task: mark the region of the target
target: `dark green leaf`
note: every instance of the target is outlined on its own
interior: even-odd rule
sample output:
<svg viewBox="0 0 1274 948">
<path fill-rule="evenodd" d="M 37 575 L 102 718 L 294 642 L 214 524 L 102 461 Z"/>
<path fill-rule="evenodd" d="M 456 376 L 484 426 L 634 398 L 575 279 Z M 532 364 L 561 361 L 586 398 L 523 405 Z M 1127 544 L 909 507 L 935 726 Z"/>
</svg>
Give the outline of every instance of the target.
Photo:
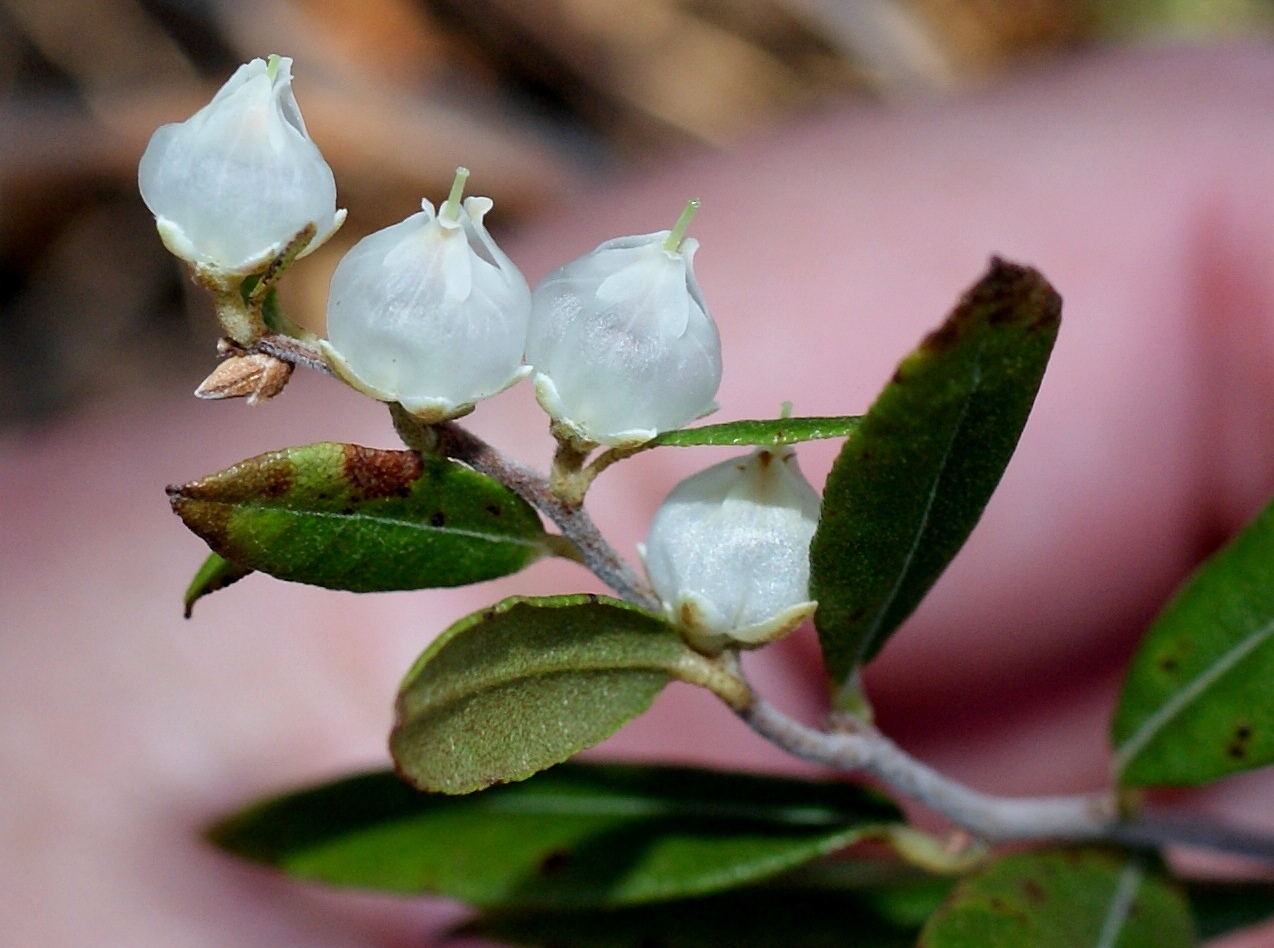
<svg viewBox="0 0 1274 948">
<path fill-rule="evenodd" d="M 252 572 L 250 568 L 242 567 L 224 558 L 213 552 L 206 559 L 194 576 L 183 597 L 185 618 L 191 618 L 194 604 L 201 598 L 230 585 Z"/>
<path fill-rule="evenodd" d="M 282 579 L 359 592 L 465 585 L 513 573 L 550 551 L 548 540 L 535 510 L 501 484 L 458 463 L 405 451 L 392 451 L 335 443 L 320 443 L 261 455 L 189 484 L 168 488 L 173 507 L 189 528 L 207 542 L 214 552 L 246 569 L 259 570 Z"/>
<path fill-rule="evenodd" d="M 214 828 L 209 835 L 217 844 L 244 857 L 274 865 L 294 875 L 335 884 L 400 892 L 444 894 L 483 907 L 582 907 L 638 903 L 706 893 L 764 878 L 856 841 L 873 828 L 900 819 L 897 809 L 871 792 L 851 786 L 669 767 L 569 763 L 527 779 L 462 797 L 419 793 L 388 773 L 364 775 L 260 804 Z"/>
<path fill-rule="evenodd" d="M 925 925 L 919 943 L 922 948 L 1183 948 L 1197 944 L 1192 921 L 1183 896 L 1136 857 L 1094 850 L 1057 850 L 1020 853 L 1003 857 L 982 872 L 957 884 L 946 904 Z"/>
<path fill-rule="evenodd" d="M 1200 937 L 1204 939 L 1214 938 L 1267 920 L 1274 915 L 1274 883 L 1263 881 L 1188 880 L 1184 884 Z"/>
<path fill-rule="evenodd" d="M 838 687 L 850 680 L 859 665 L 874 656 L 897 626 L 906 619 L 967 538 L 979 518 L 1015 448 L 1045 370 L 1060 320 L 1060 298 L 1036 271 L 994 259 L 988 273 L 965 296 L 943 326 L 928 336 L 902 363 L 844 447 L 826 483 L 822 517 L 811 547 L 811 597 L 820 602 L 815 618 L 829 673 Z"/>
<path fill-rule="evenodd" d="M 622 602 L 586 595 L 534 599 L 513 598 L 459 621 L 439 637 L 420 658 L 401 684 L 390 746 L 399 771 L 422 789 L 464 794 L 497 782 L 521 780 L 601 740 L 644 711 L 672 677 L 684 677 L 684 668 L 706 666 L 707 660 L 689 649 L 667 621 Z"/>
<path fill-rule="evenodd" d="M 753 886 L 703 898 L 607 910 L 488 914 L 460 928 L 460 933 L 496 939 L 515 945 L 549 948 L 792 948 L 912 948 L 919 925 L 900 925 L 884 915 L 868 895 L 822 890 L 789 890 Z"/>
<path fill-rule="evenodd" d="M 682 429 L 666 432 L 649 442 L 649 446 L 741 446 L 745 445 L 778 446 L 805 441 L 843 437 L 853 432 L 860 421 L 859 416 L 835 416 L 831 417 L 810 417 L 764 420 L 746 420 Z"/>
<path fill-rule="evenodd" d="M 1269 686 L 1274 677 L 1274 505 L 1270 506 L 1225 548 L 1214 556 L 1187 582 L 1152 625 L 1128 669 L 1112 727 L 1116 769 L 1121 783 L 1128 785 L 1196 784 L 1274 762 L 1274 697 Z"/>
</svg>

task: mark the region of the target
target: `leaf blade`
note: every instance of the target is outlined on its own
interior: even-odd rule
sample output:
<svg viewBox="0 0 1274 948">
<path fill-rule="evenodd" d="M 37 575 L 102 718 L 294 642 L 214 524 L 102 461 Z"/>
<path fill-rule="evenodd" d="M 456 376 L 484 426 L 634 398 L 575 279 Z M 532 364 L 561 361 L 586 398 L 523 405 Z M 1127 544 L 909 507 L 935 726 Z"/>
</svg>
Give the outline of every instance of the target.
<svg viewBox="0 0 1274 948">
<path fill-rule="evenodd" d="M 388 772 L 365 774 L 258 804 L 218 824 L 208 834 L 216 844 L 236 854 L 315 881 L 411 894 L 440 893 L 483 907 L 555 909 L 637 904 L 716 891 L 767 877 L 852 842 L 881 823 L 898 820 L 898 810 L 874 794 L 851 786 L 682 768 L 572 762 L 516 783 L 461 797 L 416 792 Z"/>
<path fill-rule="evenodd" d="M 1210 939 L 1263 922 L 1274 915 L 1274 884 L 1266 880 L 1212 880 L 1188 879 L 1183 882 L 1191 909 L 1195 918 L 1200 938 Z"/>
<path fill-rule="evenodd" d="M 763 446 L 776 447 L 805 441 L 844 437 L 853 433 L 860 420 L 860 416 L 827 416 L 761 420 L 744 420 L 675 430 L 662 433 L 650 442 L 648 446 Z"/>
<path fill-rule="evenodd" d="M 832 681 L 845 688 L 860 665 L 875 655 L 891 633 L 907 618 L 962 545 L 977 522 L 1015 448 L 1043 376 L 1060 322 L 1060 297 L 1036 270 L 996 260 L 981 280 L 968 291 L 944 324 L 903 361 L 841 452 L 827 481 L 821 521 L 811 546 L 811 597 L 820 603 L 814 620 Z"/>
<path fill-rule="evenodd" d="M 250 574 L 253 570 L 234 563 L 215 553 L 211 553 L 196 572 L 183 596 L 184 617 L 188 619 L 192 616 L 194 605 L 199 599 L 225 588 Z"/>
<path fill-rule="evenodd" d="M 1274 762 L 1274 702 L 1269 698 L 1268 683 L 1274 673 L 1274 516 L 1273 502 L 1227 545 L 1201 566 L 1176 594 L 1152 624 L 1128 668 L 1111 729 L 1117 777 L 1124 785 L 1198 784 Z"/>
<path fill-rule="evenodd" d="M 1114 948 L 1182 948 L 1197 944 L 1192 920 L 1182 895 L 1135 858 L 1098 850 L 1053 850 L 1019 853 L 1000 858 L 982 872 L 959 883 L 945 905 L 926 922 L 918 944 L 924 948 Z"/>
<path fill-rule="evenodd" d="M 757 886 L 694 899 L 606 909 L 527 913 L 494 913 L 478 917 L 458 930 L 458 934 L 490 938 L 516 945 L 563 948 L 747 948 L 912 948 L 918 928 L 894 921 L 869 899 L 853 893 L 825 890 L 790 890 Z"/>
<path fill-rule="evenodd" d="M 686 662 L 698 660 L 667 621 L 623 602 L 591 595 L 511 599 L 456 622 L 421 655 L 401 685 L 390 746 L 399 772 L 422 789 L 466 794 L 499 781 L 521 780 L 601 740 L 644 711 Z"/>
<path fill-rule="evenodd" d="M 203 479 L 168 488 L 173 509 L 218 555 L 246 569 L 259 570 L 281 579 L 358 592 L 398 590 L 463 585 L 510 574 L 551 551 L 542 523 L 532 508 L 503 485 L 458 463 L 405 451 L 393 451 L 336 443 L 320 443 L 258 455 Z"/>
</svg>

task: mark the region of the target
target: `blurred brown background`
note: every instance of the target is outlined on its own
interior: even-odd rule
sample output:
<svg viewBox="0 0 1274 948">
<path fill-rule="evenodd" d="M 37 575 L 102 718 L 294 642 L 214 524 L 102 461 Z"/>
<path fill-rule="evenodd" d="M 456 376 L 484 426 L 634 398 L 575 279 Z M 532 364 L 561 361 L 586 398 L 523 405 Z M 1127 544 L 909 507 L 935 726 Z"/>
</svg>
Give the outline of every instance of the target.
<svg viewBox="0 0 1274 948">
<path fill-rule="evenodd" d="M 135 187 L 136 161 L 156 125 L 185 118 L 203 104 L 240 62 L 274 51 L 295 57 L 296 90 L 311 133 L 333 167 L 349 221 L 336 241 L 289 279 L 291 314 L 311 324 L 320 319 L 328 274 L 340 253 L 363 234 L 406 216 L 422 195 L 441 197 L 460 162 L 475 168 L 474 191 L 497 199 L 496 234 L 550 201 L 556 191 L 687 149 L 725 147 L 795 114 L 853 96 L 888 103 L 947 95 L 992 81 L 1038 58 L 1062 56 L 1095 43 L 1190 41 L 1268 31 L 1274 23 L 1272 0 L 255 0 L 0 0 L 0 436 L 15 436 L 74 408 L 180 384 L 192 388 L 211 365 L 214 327 L 201 296 L 186 293 L 183 271 L 164 253 Z"/>
</svg>

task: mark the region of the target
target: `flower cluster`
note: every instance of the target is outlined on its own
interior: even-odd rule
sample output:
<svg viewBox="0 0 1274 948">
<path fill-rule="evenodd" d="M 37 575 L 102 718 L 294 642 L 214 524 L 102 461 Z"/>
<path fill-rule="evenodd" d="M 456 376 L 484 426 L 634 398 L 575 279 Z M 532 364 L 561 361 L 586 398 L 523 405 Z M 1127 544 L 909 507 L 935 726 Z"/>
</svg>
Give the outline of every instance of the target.
<svg viewBox="0 0 1274 948">
<path fill-rule="evenodd" d="M 398 402 L 428 424 L 456 417 L 534 371 L 537 396 L 561 434 L 580 444 L 635 445 L 711 411 L 721 375 L 720 342 L 690 267 L 698 242 L 683 237 L 688 214 L 674 231 L 613 240 L 554 272 L 531 293 L 521 273 L 496 245 L 482 223 L 493 204 L 487 197 L 460 198 L 467 172 L 459 168 L 453 193 L 437 212 L 427 200 L 419 213 L 361 240 L 343 257 L 331 281 L 325 353 L 335 372 L 356 388 L 380 400 Z M 342 223 L 345 212 L 336 210 L 334 175 L 308 134 L 292 91 L 291 59 L 274 56 L 242 65 L 209 104 L 184 123 L 165 125 L 154 134 L 139 165 L 139 187 L 168 249 L 191 264 L 221 277 L 263 273 L 307 226 L 316 233 L 302 253 L 315 249 Z"/>
<path fill-rule="evenodd" d="M 712 411 L 722 372 L 720 341 L 692 269 L 698 242 L 684 234 L 698 202 L 691 202 L 673 230 L 611 240 L 549 274 L 533 290 L 483 226 L 492 200 L 462 196 L 468 170 L 460 168 L 449 197 L 357 242 L 343 257 L 332 276 L 322 353 L 334 373 L 360 392 L 400 406 L 427 425 L 453 419 L 529 374 L 557 437 L 583 453 L 599 445 L 629 449 Z M 334 175 L 309 136 L 293 94 L 290 59 L 274 56 L 242 65 L 209 104 L 184 123 L 163 126 L 153 135 L 140 164 L 139 187 L 168 249 L 238 298 L 238 280 L 279 270 L 322 243 L 345 219 L 335 206 Z M 818 496 L 800 474 L 790 450 L 763 451 L 706 470 L 674 489 L 654 522 L 644 556 L 653 588 L 690 642 L 710 652 L 730 641 L 758 644 L 788 631 L 808 615 L 808 547 L 818 513 Z M 263 318 L 231 336 L 242 347 L 267 330 Z"/>
</svg>

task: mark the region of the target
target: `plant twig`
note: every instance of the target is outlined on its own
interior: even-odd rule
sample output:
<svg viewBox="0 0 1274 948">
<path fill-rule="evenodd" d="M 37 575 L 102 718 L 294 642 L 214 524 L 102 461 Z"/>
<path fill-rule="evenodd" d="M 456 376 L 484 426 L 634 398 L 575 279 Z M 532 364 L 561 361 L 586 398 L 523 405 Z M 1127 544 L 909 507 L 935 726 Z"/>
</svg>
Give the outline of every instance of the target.
<svg viewBox="0 0 1274 948">
<path fill-rule="evenodd" d="M 247 351 L 260 351 L 286 362 L 304 367 L 334 377 L 334 374 L 319 348 L 311 343 L 279 333 L 271 333 L 263 336 L 247 347 Z"/>
<path fill-rule="evenodd" d="M 582 505 L 571 504 L 553 493 L 546 478 L 526 465 L 506 457 L 482 439 L 452 422 L 429 426 L 438 451 L 498 480 L 546 515 L 579 550 L 583 564 L 623 599 L 656 612 L 661 611 L 661 604 L 630 564 L 620 556 L 602 535 Z M 280 334 L 268 334 L 247 349 L 264 352 L 286 362 L 301 365 L 328 375 L 334 375 L 318 346 Z M 397 425 L 411 416 L 390 406 Z"/>
<path fill-rule="evenodd" d="M 1192 820 L 1146 816 L 1121 817 L 1114 791 L 1067 796 L 1007 797 L 984 793 L 965 786 L 912 757 L 869 724 L 863 724 L 858 731 L 827 733 L 802 725 L 753 693 L 753 702 L 735 713 L 754 731 L 777 746 L 802 759 L 846 771 L 869 773 L 897 792 L 939 813 L 957 826 L 991 843 L 1022 841 L 1109 842 L 1145 848 L 1176 844 L 1274 862 L 1274 838 L 1252 834 L 1225 825 Z"/>
<path fill-rule="evenodd" d="M 841 715 L 838 729 L 822 732 L 792 719 L 754 692 L 744 678 L 735 656 L 731 661 L 726 653 L 721 672 L 738 680 L 727 703 L 752 730 L 778 747 L 806 761 L 846 771 L 872 775 L 897 792 L 937 812 L 961 828 L 990 843 L 1025 841 L 1108 842 L 1151 849 L 1174 844 L 1274 862 L 1274 839 L 1221 824 L 1151 815 L 1121 816 L 1114 791 L 1067 796 L 1005 797 L 974 790 L 916 760 L 864 719 Z M 430 439 L 438 451 L 500 481 L 545 514 L 578 549 L 582 563 L 623 599 L 658 613 L 660 604 L 649 587 L 601 534 L 582 505 L 573 504 L 552 492 L 547 477 L 505 456 L 482 439 L 451 421 L 429 427 Z M 316 345 L 272 332 L 246 348 L 329 375 L 333 374 Z M 589 467 L 592 476 L 633 451 L 604 453 Z"/>
<path fill-rule="evenodd" d="M 655 612 L 662 610 L 659 601 L 628 562 L 621 557 L 605 539 L 582 505 L 570 504 L 552 492 L 545 477 L 527 466 L 507 458 L 479 437 L 451 422 L 435 426 L 440 451 L 499 481 L 544 513 L 579 549 L 585 564 L 592 572 L 623 599 Z"/>
<path fill-rule="evenodd" d="M 964 786 L 915 759 L 869 724 L 854 732 L 823 733 L 791 719 L 757 695 L 750 705 L 737 713 L 754 731 L 788 752 L 807 761 L 846 770 L 871 774 L 902 794 L 929 807 L 975 835 L 992 842 L 1033 839 L 1096 840 L 1107 838 L 1119 815 L 1112 793 L 1032 798 L 1008 798 L 986 794 Z"/>
</svg>

